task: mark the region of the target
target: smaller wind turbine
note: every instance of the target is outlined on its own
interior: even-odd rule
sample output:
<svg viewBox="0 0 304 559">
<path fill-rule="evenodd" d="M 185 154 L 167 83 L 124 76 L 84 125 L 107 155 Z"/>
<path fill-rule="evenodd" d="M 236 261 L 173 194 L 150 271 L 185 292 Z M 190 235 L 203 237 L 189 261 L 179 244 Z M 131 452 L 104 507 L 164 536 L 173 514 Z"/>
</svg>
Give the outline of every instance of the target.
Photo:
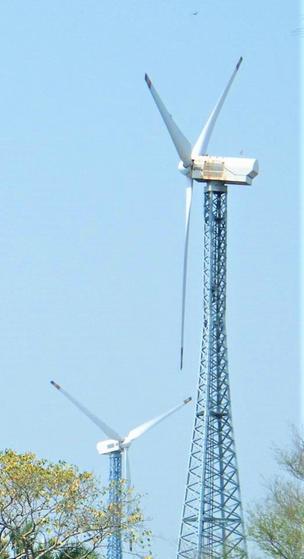
<svg viewBox="0 0 304 559">
<path fill-rule="evenodd" d="M 128 450 L 133 442 L 149 430 L 180 409 L 186 404 L 191 402 L 192 398 L 188 397 L 180 404 L 153 419 L 149 420 L 133 429 L 124 437 L 120 435 L 103 421 L 92 413 L 58 384 L 51 380 L 51 384 L 59 391 L 98 427 L 100 428 L 105 435 L 110 438 L 98 442 L 96 447 L 99 454 L 108 454 L 110 459 L 109 488 L 110 486 L 109 499 L 110 504 L 117 504 L 120 500 L 120 494 L 119 489 L 121 480 L 125 478 L 127 485 L 127 489 L 130 489 L 131 479 L 128 455 Z M 120 536 L 114 535 L 109 538 L 107 555 L 108 559 L 121 559 L 122 553 Z M 124 458 L 123 476 L 122 474 L 122 455 Z"/>
</svg>

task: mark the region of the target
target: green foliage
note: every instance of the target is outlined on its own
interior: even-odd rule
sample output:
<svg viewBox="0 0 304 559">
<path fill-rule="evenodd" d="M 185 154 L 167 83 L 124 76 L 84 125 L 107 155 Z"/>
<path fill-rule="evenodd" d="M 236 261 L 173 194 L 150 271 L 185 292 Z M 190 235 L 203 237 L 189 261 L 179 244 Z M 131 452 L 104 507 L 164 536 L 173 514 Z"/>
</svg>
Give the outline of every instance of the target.
<svg viewBox="0 0 304 559">
<path fill-rule="evenodd" d="M 107 501 L 107 489 L 101 489 L 98 482 L 90 472 L 79 472 L 77 468 L 64 462 L 52 463 L 38 458 L 32 453 L 18 454 L 11 450 L 0 453 L 0 559 L 80 559 L 93 559 L 94 550 L 100 550 L 105 544 L 105 538 L 118 531 L 132 535 L 132 541 L 145 540 L 148 535 L 142 528 L 143 518 L 138 506 L 138 500 L 127 493 L 122 482 L 120 489 L 120 504 L 108 506 Z M 131 508 L 129 502 L 132 498 Z"/>
<path fill-rule="evenodd" d="M 251 511 L 249 533 L 252 538 L 265 553 L 267 557 L 289 559 L 303 559 L 304 555 L 304 441 L 299 435 L 295 433 L 292 450 L 285 452 L 281 451 L 277 453 L 278 461 L 287 473 L 289 478 L 276 480 L 268 489 L 264 502 Z"/>
</svg>

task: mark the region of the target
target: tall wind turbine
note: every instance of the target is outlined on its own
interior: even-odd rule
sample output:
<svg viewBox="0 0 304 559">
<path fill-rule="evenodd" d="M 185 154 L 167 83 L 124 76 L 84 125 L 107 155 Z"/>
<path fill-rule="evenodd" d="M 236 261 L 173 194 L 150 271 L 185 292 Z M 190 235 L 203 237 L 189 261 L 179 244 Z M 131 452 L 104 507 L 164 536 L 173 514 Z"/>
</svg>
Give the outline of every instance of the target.
<svg viewBox="0 0 304 559">
<path fill-rule="evenodd" d="M 258 163 L 256 159 L 212 156 L 207 154 L 209 141 L 218 116 L 242 61 L 240 58 L 224 90 L 193 146 L 180 130 L 160 98 L 149 77 L 145 75 L 146 82 L 163 119 L 180 158 L 178 169 L 187 177 L 186 196 L 186 215 L 183 276 L 181 333 L 181 369 L 183 362 L 185 307 L 189 233 L 193 180 L 204 184 L 204 284 L 203 303 L 204 309 L 202 343 L 197 402 L 178 549 L 178 559 L 217 559 L 248 558 L 244 528 L 237 462 L 232 423 L 225 320 L 226 308 L 226 258 L 227 236 L 227 184 L 250 185 L 258 172 Z"/>
<path fill-rule="evenodd" d="M 129 448 L 133 442 L 155 426 L 193 400 L 189 397 L 180 404 L 172 408 L 163 414 L 140 425 L 129 431 L 125 438 L 120 435 L 103 421 L 92 413 L 58 384 L 51 380 L 51 384 L 59 391 L 75 406 L 95 424 L 109 438 L 98 442 L 96 447 L 99 454 L 108 454 L 110 462 L 109 475 L 109 504 L 118 504 L 120 501 L 120 491 L 122 478 L 126 480 L 128 490 L 130 487 L 130 471 L 128 455 Z M 121 535 L 119 531 L 108 538 L 107 555 L 107 559 L 122 559 L 122 548 Z M 115 519 L 119 527 L 119 518 Z"/>
</svg>

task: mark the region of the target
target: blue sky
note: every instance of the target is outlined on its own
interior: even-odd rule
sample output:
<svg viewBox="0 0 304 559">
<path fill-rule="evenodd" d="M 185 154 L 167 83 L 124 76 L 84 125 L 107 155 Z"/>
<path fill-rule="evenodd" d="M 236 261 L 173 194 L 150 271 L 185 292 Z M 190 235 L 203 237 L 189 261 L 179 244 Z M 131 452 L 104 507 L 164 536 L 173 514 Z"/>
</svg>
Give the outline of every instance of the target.
<svg viewBox="0 0 304 559">
<path fill-rule="evenodd" d="M 53 378 L 121 433 L 180 402 L 185 396 L 196 394 L 202 320 L 203 189 L 195 186 L 190 240 L 188 296 L 186 318 L 185 366 L 182 375 L 178 370 L 184 218 L 184 178 L 177 172 L 177 156 L 143 80 L 147 71 L 179 125 L 191 141 L 195 139 L 241 54 L 245 58 L 210 142 L 210 152 L 218 155 L 258 157 L 261 172 L 251 188 L 229 188 L 228 278 L 227 321 L 233 414 L 244 508 L 264 494 L 263 480 L 276 474 L 271 448 L 288 444 L 291 424 L 300 423 L 300 200 L 299 179 L 300 56 L 301 36 L 292 31 L 302 24 L 300 6 L 295 3 L 229 1 L 133 0 L 126 2 L 111 0 L 20 2 L 12 0 L 0 4 L 0 54 L 2 106 L 0 134 L 0 267 L 0 362 L 3 386 L 1 407 L 2 447 L 34 451 L 53 460 L 64 459 L 107 477 L 108 461 L 96 454 L 95 445 L 101 434 L 48 385 Z M 194 410 L 189 406 L 133 445 L 131 452 L 133 482 L 140 493 L 145 494 L 144 505 L 154 535 L 154 556 L 175 556 L 184 489 Z"/>
</svg>

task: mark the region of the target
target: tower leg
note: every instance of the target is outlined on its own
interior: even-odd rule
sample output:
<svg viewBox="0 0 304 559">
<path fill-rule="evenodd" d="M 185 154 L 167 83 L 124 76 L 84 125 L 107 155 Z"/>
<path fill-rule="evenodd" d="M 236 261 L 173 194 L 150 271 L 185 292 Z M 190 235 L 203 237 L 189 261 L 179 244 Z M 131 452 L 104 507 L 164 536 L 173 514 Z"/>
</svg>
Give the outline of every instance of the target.
<svg viewBox="0 0 304 559">
<path fill-rule="evenodd" d="M 227 236 L 227 187 L 219 183 L 209 183 L 205 189 L 204 204 L 204 317 L 202 347 L 196 410 L 189 464 L 178 551 L 178 559 L 247 559 L 247 551 L 244 530 L 237 463 L 232 423 L 228 368 L 225 315 L 226 311 L 226 258 Z"/>
</svg>

